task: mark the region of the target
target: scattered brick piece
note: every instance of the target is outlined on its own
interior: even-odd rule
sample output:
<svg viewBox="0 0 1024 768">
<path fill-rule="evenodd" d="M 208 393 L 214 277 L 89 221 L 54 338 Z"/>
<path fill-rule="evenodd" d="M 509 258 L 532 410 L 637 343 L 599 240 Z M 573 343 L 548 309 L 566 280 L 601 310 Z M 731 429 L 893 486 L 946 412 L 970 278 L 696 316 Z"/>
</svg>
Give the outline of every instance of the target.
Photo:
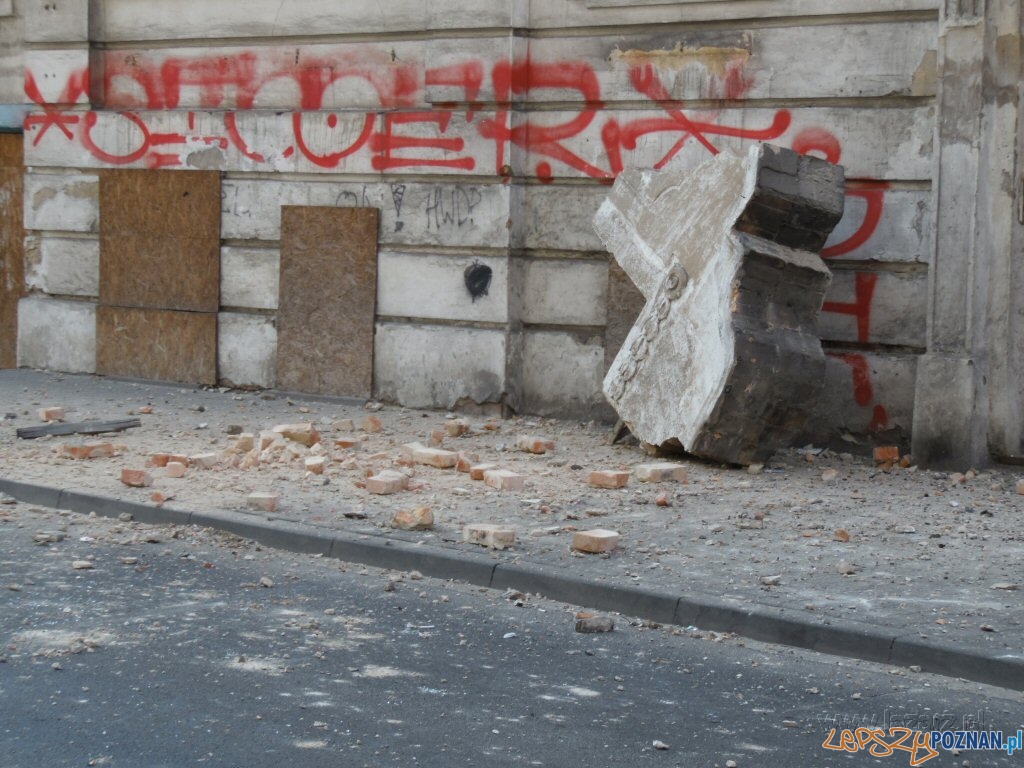
<svg viewBox="0 0 1024 768">
<path fill-rule="evenodd" d="M 556 446 L 554 441 L 540 437 L 527 435 L 517 436 L 517 448 L 522 451 L 540 455 L 550 451 L 554 451 Z"/>
<path fill-rule="evenodd" d="M 273 432 L 281 435 L 288 440 L 293 441 L 308 447 L 320 441 L 320 434 L 311 422 L 278 425 L 273 428 Z"/>
<path fill-rule="evenodd" d="M 210 469 L 217 465 L 220 459 L 219 454 L 210 452 L 212 453 L 207 453 L 197 454 L 189 457 L 188 461 L 189 465 L 202 469 Z"/>
<path fill-rule="evenodd" d="M 157 467 L 165 467 L 168 462 L 169 462 L 170 458 L 169 454 L 163 453 L 158 453 L 152 455 L 147 462 L 148 466 Z"/>
<path fill-rule="evenodd" d="M 633 469 L 633 474 L 639 482 L 671 482 L 688 483 L 688 473 L 686 467 L 679 464 L 668 462 L 635 465 Z"/>
<path fill-rule="evenodd" d="M 407 476 L 399 472 L 392 470 L 383 470 L 375 475 L 366 479 L 365 486 L 370 493 L 381 495 L 388 495 L 400 492 L 406 488 L 408 481 Z"/>
<path fill-rule="evenodd" d="M 458 453 L 436 448 L 430 448 L 418 443 L 411 443 L 403 446 L 403 453 L 411 457 L 414 463 L 427 465 L 439 468 L 448 468 L 455 467 L 458 462 Z"/>
<path fill-rule="evenodd" d="M 344 449 L 359 449 L 361 446 L 361 441 L 358 437 L 351 435 L 343 435 L 335 438 L 334 441 L 335 446 Z"/>
<path fill-rule="evenodd" d="M 322 475 L 326 465 L 326 458 L 322 456 L 313 456 L 305 459 L 304 463 L 306 470 L 317 475 Z"/>
<path fill-rule="evenodd" d="M 620 537 L 619 532 L 603 529 L 594 529 L 586 531 L 581 531 L 574 533 L 571 546 L 575 550 L 588 553 L 602 553 L 611 551 L 617 547 Z"/>
<path fill-rule="evenodd" d="M 1024 479 L 1017 481 L 1016 490 L 1019 495 L 1024 495 Z"/>
<path fill-rule="evenodd" d="M 514 528 L 491 524 L 471 524 L 464 527 L 463 532 L 463 541 L 469 542 L 496 549 L 505 549 L 514 545 L 516 538 L 516 532 Z"/>
<path fill-rule="evenodd" d="M 332 428 L 336 431 L 341 432 L 352 432 L 356 429 L 352 419 L 341 419 L 336 421 L 332 424 Z"/>
<path fill-rule="evenodd" d="M 470 424 L 468 420 L 462 419 L 455 419 L 445 423 L 444 428 L 445 433 L 450 437 L 459 437 L 469 433 L 470 429 Z"/>
<path fill-rule="evenodd" d="M 897 462 L 901 459 L 900 451 L 898 446 L 879 446 L 874 449 L 874 461 L 879 464 L 893 462 Z"/>
<path fill-rule="evenodd" d="M 433 528 L 434 522 L 434 517 L 431 508 L 426 506 L 421 506 L 408 510 L 399 510 L 394 516 L 391 522 L 392 527 L 400 530 L 415 531 L 429 530 Z"/>
<path fill-rule="evenodd" d="M 252 492 L 247 498 L 247 504 L 248 508 L 266 512 L 273 512 L 277 510 L 280 499 L 280 495 L 272 492 Z"/>
<path fill-rule="evenodd" d="M 490 431 L 497 431 L 501 429 L 501 423 L 494 420 L 490 420 L 483 425 L 483 429 Z"/>
<path fill-rule="evenodd" d="M 39 419 L 45 422 L 63 421 L 65 417 L 65 411 L 64 407 L 54 406 L 38 409 L 38 415 Z"/>
<path fill-rule="evenodd" d="M 829 468 L 823 471 L 821 477 L 824 482 L 831 482 L 837 479 L 839 474 L 837 470 Z"/>
<path fill-rule="evenodd" d="M 278 433 L 271 431 L 264 430 L 259 433 L 259 449 L 261 452 L 266 450 L 282 440 L 282 436 Z"/>
<path fill-rule="evenodd" d="M 383 431 L 383 425 L 380 418 L 372 414 L 366 416 L 361 423 L 361 430 L 367 433 L 377 433 Z"/>
<path fill-rule="evenodd" d="M 671 501 L 667 493 L 663 492 L 656 495 L 655 501 L 656 505 L 660 507 L 668 507 L 672 506 Z"/>
<path fill-rule="evenodd" d="M 471 466 L 469 470 L 469 473 L 472 480 L 483 481 L 485 477 L 486 472 L 497 469 L 497 465 L 486 463 L 488 464 L 479 464 Z"/>
<path fill-rule="evenodd" d="M 967 479 L 965 474 L 957 472 L 958 473 L 954 473 L 950 476 L 950 480 L 955 484 L 965 484 Z"/>
<path fill-rule="evenodd" d="M 121 482 L 126 485 L 132 487 L 147 487 L 152 485 L 153 480 L 150 474 L 144 470 L 136 469 L 127 469 L 122 469 L 121 476 Z"/>
<path fill-rule="evenodd" d="M 484 472 L 483 479 L 486 485 L 501 490 L 519 491 L 525 489 L 525 476 L 516 473 L 509 470 L 499 469 L 492 469 Z"/>
<path fill-rule="evenodd" d="M 456 465 L 457 471 L 461 473 L 469 473 L 472 467 L 479 462 L 479 456 L 475 454 L 471 454 L 459 451 L 458 454 L 458 459 Z"/>
<path fill-rule="evenodd" d="M 154 491 L 150 498 L 151 502 L 159 506 L 172 499 L 174 497 L 164 493 L 160 491 Z"/>
<path fill-rule="evenodd" d="M 579 633 L 602 633 L 614 631 L 614 621 L 610 617 L 585 615 L 578 615 L 575 624 L 575 631 Z"/>
<path fill-rule="evenodd" d="M 432 430 L 428 436 L 428 442 L 431 447 L 439 447 L 443 445 L 446 434 L 445 430 L 439 429 Z"/>
<path fill-rule="evenodd" d="M 905 469 L 911 467 L 913 460 L 911 454 L 906 454 L 900 459 L 899 464 L 900 467 Z"/>
<path fill-rule="evenodd" d="M 138 408 L 137 413 L 141 414 L 148 415 L 153 413 L 153 408 L 151 405 L 147 405 Z"/>
<path fill-rule="evenodd" d="M 613 489 L 625 487 L 629 483 L 630 473 L 626 471 L 602 470 L 597 470 L 590 473 L 588 480 L 589 485 L 600 488 Z"/>
<path fill-rule="evenodd" d="M 234 445 L 235 450 L 242 452 L 247 452 L 254 449 L 256 436 L 252 433 L 239 433 Z"/>
<path fill-rule="evenodd" d="M 185 463 L 174 461 L 168 461 L 165 467 L 165 473 L 167 477 L 176 478 L 182 477 L 186 474 L 187 466 Z"/>
<path fill-rule="evenodd" d="M 75 445 L 63 444 L 60 451 L 62 455 L 74 459 L 83 459 L 110 458 L 114 456 L 114 448 L 112 444 L 108 443 L 97 443 L 93 442 L 80 445 Z"/>
<path fill-rule="evenodd" d="M 190 460 L 188 456 L 180 454 L 168 454 L 168 462 L 176 462 L 184 464 L 188 466 Z"/>
</svg>

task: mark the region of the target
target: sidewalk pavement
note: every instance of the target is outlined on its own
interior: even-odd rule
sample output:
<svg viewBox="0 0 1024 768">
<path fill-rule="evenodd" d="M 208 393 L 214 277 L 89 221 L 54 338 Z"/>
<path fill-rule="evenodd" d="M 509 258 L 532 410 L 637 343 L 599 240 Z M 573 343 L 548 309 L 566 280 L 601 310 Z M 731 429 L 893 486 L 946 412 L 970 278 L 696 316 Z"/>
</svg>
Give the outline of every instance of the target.
<svg viewBox="0 0 1024 768">
<path fill-rule="evenodd" d="M 1013 467 L 969 469 L 952 474 L 875 466 L 868 444 L 847 436 L 849 453 L 811 447 L 779 453 L 759 472 L 679 459 L 687 477 L 640 483 L 637 467 L 655 462 L 636 445 L 609 445 L 609 426 L 527 417 L 506 420 L 271 392 L 246 392 L 20 370 L 0 372 L 0 492 L 12 501 L 159 524 L 211 526 L 285 549 L 528 593 L 655 622 L 726 633 L 894 665 L 897 675 L 928 671 L 1024 691 L 1024 555 L 1022 471 Z M 492 464 L 523 477 L 522 490 L 502 489 L 471 479 L 470 474 L 411 461 L 405 444 L 431 444 L 462 453 L 468 463 Z M 63 407 L 65 423 L 138 418 L 141 426 L 110 434 L 19 439 L 16 429 L 40 424 L 40 408 Z M 321 438 L 312 448 L 284 439 L 263 453 L 240 450 L 236 432 L 255 433 L 294 423 L 313 423 Z M 463 540 L 464 526 L 487 523 L 516 529 L 516 541 L 508 550 L 488 549 Z M 584 554 L 571 547 L 576 532 L 609 529 L 620 534 L 618 547 L 604 554 Z M 435 519 L 432 530 L 406 531 L 390 527 L 396 512 L 428 507 Z M 406 489 L 390 495 L 371 494 L 366 478 L 386 470 L 403 473 Z M 600 488 L 589 484 L 592 471 L 632 472 L 625 488 Z M 183 477 L 151 464 L 155 454 L 179 454 L 192 459 Z M 249 508 L 252 492 L 274 493 L 281 501 L 272 513 Z M 133 488 L 121 482 L 123 470 L 144 470 L 151 485 Z M 102 443 L 98 458 L 78 459 L 73 446 Z M 519 445 L 553 443 L 543 454 L 520 450 Z"/>
</svg>

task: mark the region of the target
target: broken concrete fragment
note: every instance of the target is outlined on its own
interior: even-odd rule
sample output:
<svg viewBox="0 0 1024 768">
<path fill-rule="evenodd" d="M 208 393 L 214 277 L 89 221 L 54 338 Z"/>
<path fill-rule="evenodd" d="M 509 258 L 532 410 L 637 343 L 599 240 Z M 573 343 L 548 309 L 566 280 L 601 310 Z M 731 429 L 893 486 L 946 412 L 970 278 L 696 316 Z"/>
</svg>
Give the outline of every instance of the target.
<svg viewBox="0 0 1024 768">
<path fill-rule="evenodd" d="M 187 470 L 187 466 L 185 463 L 174 461 L 168 461 L 165 466 L 165 476 L 173 478 L 179 478 L 184 476 Z"/>
<path fill-rule="evenodd" d="M 571 546 L 575 550 L 588 553 L 602 553 L 614 550 L 619 544 L 620 536 L 618 532 L 605 529 L 594 529 L 586 531 L 579 531 L 574 533 Z"/>
<path fill-rule="evenodd" d="M 468 434 L 470 430 L 470 424 L 468 420 L 462 419 L 455 419 L 446 422 L 444 426 L 445 433 L 450 437 L 459 437 Z"/>
<path fill-rule="evenodd" d="M 487 472 L 492 470 L 497 469 L 497 465 L 489 463 L 473 465 L 469 468 L 470 479 L 478 481 L 483 481 Z"/>
<path fill-rule="evenodd" d="M 576 619 L 575 626 L 575 631 L 579 633 L 602 633 L 614 631 L 614 621 L 610 617 L 602 616 L 586 616 Z"/>
<path fill-rule="evenodd" d="M 624 487 L 629 484 L 630 472 L 626 471 L 602 470 L 597 470 L 591 472 L 588 478 L 589 485 L 600 488 L 611 489 L 615 489 Z"/>
<path fill-rule="evenodd" d="M 671 482 L 688 483 L 688 472 L 685 466 L 676 463 L 666 462 L 636 465 L 632 470 L 633 474 L 639 482 Z"/>
<path fill-rule="evenodd" d="M 623 269 L 646 297 L 646 304 L 604 380 L 604 393 L 638 440 L 656 445 L 677 444 L 696 455 L 742 465 L 765 460 L 776 448 L 788 443 L 804 425 L 824 380 L 825 361 L 817 334 L 817 318 L 831 274 L 816 254 L 843 213 L 843 169 L 816 158 L 766 145 L 755 145 L 743 158 L 725 151 L 690 172 L 625 170 L 594 218 L 594 227 Z"/>
<path fill-rule="evenodd" d="M 96 443 L 94 442 L 81 445 L 75 445 L 63 444 L 60 449 L 61 455 L 70 458 L 79 460 L 101 458 L 110 458 L 114 456 L 114 449 L 112 444 L 108 443 Z"/>
<path fill-rule="evenodd" d="M 317 475 L 323 475 L 326 464 L 326 458 L 322 456 L 313 456 L 305 458 L 304 463 L 305 469 L 310 472 Z"/>
<path fill-rule="evenodd" d="M 501 490 L 506 490 L 519 491 L 525 489 L 525 477 L 509 470 L 499 469 L 486 470 L 483 474 L 483 480 L 486 485 Z"/>
<path fill-rule="evenodd" d="M 414 463 L 427 465 L 439 468 L 451 468 L 456 466 L 459 456 L 457 452 L 423 446 L 417 442 L 404 445 L 402 449 L 404 455 L 410 458 Z"/>
<path fill-rule="evenodd" d="M 546 438 L 528 435 L 522 435 L 517 437 L 516 445 L 518 450 L 535 454 L 541 455 L 547 452 L 555 450 L 556 446 L 555 442 Z"/>
<path fill-rule="evenodd" d="M 351 435 L 340 435 L 333 440 L 336 447 L 344 449 L 357 449 L 361 447 L 361 441 L 358 437 Z"/>
<path fill-rule="evenodd" d="M 352 419 L 341 419 L 335 421 L 332 425 L 332 429 L 339 432 L 353 432 L 355 429 L 354 423 Z"/>
<path fill-rule="evenodd" d="M 382 495 L 390 495 L 405 490 L 408 482 L 408 477 L 402 473 L 392 470 L 382 470 L 382 471 L 366 479 L 366 490 L 373 494 Z"/>
<path fill-rule="evenodd" d="M 434 523 L 434 517 L 431 508 L 426 506 L 422 506 L 407 510 L 400 510 L 396 512 L 391 522 L 391 527 L 401 530 L 414 531 L 432 530 Z"/>
<path fill-rule="evenodd" d="M 320 434 L 311 422 L 291 424 L 284 424 L 275 426 L 272 431 L 281 435 L 288 440 L 296 442 L 308 447 L 320 441 Z"/>
<path fill-rule="evenodd" d="M 469 542 L 496 549 L 504 549 L 514 545 L 516 538 L 516 533 L 514 528 L 491 524 L 472 524 L 464 527 L 463 532 L 463 541 Z"/>
<path fill-rule="evenodd" d="M 277 510 L 280 499 L 280 495 L 272 492 L 253 492 L 248 495 L 247 500 L 247 508 L 265 512 L 273 512 Z"/>
<path fill-rule="evenodd" d="M 54 406 L 38 409 L 38 415 L 39 419 L 44 422 L 63 421 L 65 417 L 65 411 L 64 407 Z"/>
<path fill-rule="evenodd" d="M 193 455 L 188 458 L 188 465 L 202 469 L 211 469 L 219 463 L 220 459 L 219 453 L 211 452 Z"/>
</svg>

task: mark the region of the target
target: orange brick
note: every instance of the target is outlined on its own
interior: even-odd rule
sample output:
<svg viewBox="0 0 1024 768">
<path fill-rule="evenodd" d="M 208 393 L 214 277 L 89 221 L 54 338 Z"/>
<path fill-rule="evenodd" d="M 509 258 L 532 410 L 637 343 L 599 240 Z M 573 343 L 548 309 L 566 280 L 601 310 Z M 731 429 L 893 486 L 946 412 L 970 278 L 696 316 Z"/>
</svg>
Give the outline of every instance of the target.
<svg viewBox="0 0 1024 768">
<path fill-rule="evenodd" d="M 322 475 L 326 465 L 326 459 L 322 456 L 313 456 L 305 459 L 304 462 L 305 469 L 313 474 Z"/>
<path fill-rule="evenodd" d="M 308 447 L 320 441 L 320 434 L 311 422 L 288 424 L 277 425 L 273 428 L 273 432 L 281 435 L 288 440 L 296 442 Z"/>
<path fill-rule="evenodd" d="M 688 475 L 686 467 L 677 463 L 664 462 L 662 463 L 641 464 L 633 467 L 633 472 L 638 482 L 652 482 L 656 483 L 672 481 L 682 483 L 688 483 Z"/>
<path fill-rule="evenodd" d="M 403 454 L 410 457 L 414 463 L 427 465 L 439 468 L 454 468 L 458 462 L 458 453 L 436 448 L 429 448 L 417 442 L 404 445 L 402 449 Z"/>
<path fill-rule="evenodd" d="M 496 549 L 504 549 L 514 545 L 516 538 L 516 532 L 514 528 L 491 524 L 471 524 L 464 527 L 463 532 L 463 541 L 473 543 Z"/>
<path fill-rule="evenodd" d="M 169 462 L 170 458 L 169 454 L 163 453 L 158 453 L 152 455 L 148 461 L 148 465 L 154 467 L 165 467 L 168 462 Z"/>
<path fill-rule="evenodd" d="M 65 444 L 61 446 L 61 454 L 72 459 L 81 459 L 110 458 L 114 456 L 114 448 L 112 444 L 108 443 L 101 443 L 91 442 L 80 445 L 73 445 Z"/>
<path fill-rule="evenodd" d="M 391 527 L 401 530 L 416 531 L 429 530 L 433 528 L 434 522 L 434 517 L 431 508 L 426 506 L 422 506 L 409 510 L 399 510 L 394 516 L 391 522 Z"/>
<path fill-rule="evenodd" d="M 501 490 L 506 490 L 517 491 L 525 489 L 525 477 L 509 470 L 499 469 L 492 469 L 484 472 L 483 479 L 486 485 Z"/>
<path fill-rule="evenodd" d="M 122 469 L 120 481 L 127 486 L 136 487 L 147 487 L 152 485 L 153 480 L 149 473 L 144 470 L 134 469 Z"/>
<path fill-rule="evenodd" d="M 517 437 L 517 448 L 522 451 L 537 454 L 544 454 L 550 451 L 554 451 L 556 446 L 554 441 L 541 437 L 526 435 Z"/>
<path fill-rule="evenodd" d="M 470 454 L 463 452 L 459 452 L 456 467 L 457 471 L 463 473 L 469 473 L 472 467 L 479 462 L 479 457 L 475 454 Z"/>
<path fill-rule="evenodd" d="M 64 407 L 54 406 L 38 409 L 38 415 L 39 419 L 46 422 L 63 421 L 65 417 L 65 412 Z"/>
<path fill-rule="evenodd" d="M 619 532 L 603 529 L 593 529 L 586 531 L 581 531 L 574 533 L 572 541 L 572 548 L 578 551 L 589 553 L 604 553 L 617 548 L 620 538 Z"/>
<path fill-rule="evenodd" d="M 361 447 L 361 442 L 359 438 L 351 435 L 343 435 L 335 438 L 334 442 L 337 447 L 344 449 L 357 449 Z"/>
<path fill-rule="evenodd" d="M 497 469 L 497 466 L 493 464 L 478 464 L 470 467 L 469 472 L 472 480 L 483 481 L 487 472 L 491 470 Z"/>
<path fill-rule="evenodd" d="M 890 462 L 894 463 L 900 461 L 900 451 L 898 446 L 879 446 L 874 449 L 874 459 L 876 463 L 886 463 Z"/>
<path fill-rule="evenodd" d="M 459 437 L 470 432 L 470 423 L 464 419 L 454 419 L 445 423 L 444 430 L 449 437 Z"/>
<path fill-rule="evenodd" d="M 380 418 L 372 414 L 366 416 L 361 423 L 361 430 L 367 433 L 377 433 L 383 431 L 383 425 Z"/>
<path fill-rule="evenodd" d="M 602 470 L 597 470 L 590 473 L 588 483 L 592 486 L 600 488 L 615 489 L 624 487 L 629 483 L 630 473 L 626 471 Z"/>
<path fill-rule="evenodd" d="M 400 492 L 406 488 L 409 479 L 402 473 L 391 470 L 383 470 L 375 475 L 366 479 L 365 488 L 371 493 L 381 495 L 388 495 Z"/>
</svg>

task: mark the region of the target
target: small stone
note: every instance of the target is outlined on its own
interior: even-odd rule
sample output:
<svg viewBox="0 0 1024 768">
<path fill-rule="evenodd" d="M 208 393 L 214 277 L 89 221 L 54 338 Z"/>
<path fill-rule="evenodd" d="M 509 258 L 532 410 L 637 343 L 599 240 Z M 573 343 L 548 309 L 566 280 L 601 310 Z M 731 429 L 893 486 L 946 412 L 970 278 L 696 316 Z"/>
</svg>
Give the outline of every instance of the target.
<svg viewBox="0 0 1024 768">
<path fill-rule="evenodd" d="M 472 480 L 483 481 L 486 473 L 491 470 L 497 469 L 496 464 L 478 464 L 470 466 L 469 473 Z"/>
<path fill-rule="evenodd" d="M 313 473 L 315 475 L 323 475 L 326 464 L 326 458 L 322 456 L 312 456 L 304 459 L 304 464 L 306 471 Z"/>
<path fill-rule="evenodd" d="M 89 570 L 94 568 L 93 562 L 86 560 L 76 560 L 72 562 L 72 568 L 76 570 Z"/>
<path fill-rule="evenodd" d="M 658 740 L 653 740 L 652 746 L 657 750 L 666 750 L 670 749 L 670 745 L 662 741 Z"/>
<path fill-rule="evenodd" d="M 271 588 L 274 586 L 274 582 L 268 577 L 264 576 L 259 579 L 259 586 L 265 588 Z"/>
<path fill-rule="evenodd" d="M 831 482 L 835 481 L 838 477 L 838 470 L 829 468 L 823 471 L 821 477 L 822 481 L 827 482 Z"/>
<path fill-rule="evenodd" d="M 265 512 L 273 512 L 277 510 L 280 499 L 280 495 L 272 492 L 252 492 L 247 497 L 247 508 Z"/>
<path fill-rule="evenodd" d="M 383 431 L 383 425 L 380 418 L 372 414 L 366 416 L 361 422 L 360 427 L 363 432 L 368 433 L 378 433 Z"/>
<path fill-rule="evenodd" d="M 738 768 L 738 765 L 736 761 L 732 760 L 728 760 L 725 764 L 725 768 Z"/>
<path fill-rule="evenodd" d="M 764 576 L 760 577 L 760 583 L 765 586 L 777 586 L 781 584 L 782 575 L 773 575 L 771 576 Z"/>
<path fill-rule="evenodd" d="M 799 727 L 798 722 L 793 720 L 782 720 L 782 724 L 784 728 L 795 728 Z"/>
<path fill-rule="evenodd" d="M 246 433 L 242 432 L 237 435 L 237 438 L 234 444 L 234 449 L 239 452 L 247 452 L 253 450 L 255 447 L 256 434 L 252 433 Z"/>
<path fill-rule="evenodd" d="M 753 463 L 747 466 L 746 470 L 748 474 L 757 475 L 762 474 L 764 470 L 764 463 Z"/>
<path fill-rule="evenodd" d="M 160 491 L 155 491 L 151 494 L 150 501 L 159 506 L 172 499 L 173 499 L 173 496 L 164 493 Z"/>
<path fill-rule="evenodd" d="M 168 461 L 165 467 L 165 476 L 173 478 L 181 478 L 187 473 L 187 466 L 180 462 L 173 461 Z"/>
<path fill-rule="evenodd" d="M 134 565 L 138 564 L 139 560 L 137 557 L 131 556 L 127 556 L 120 559 L 120 563 L 124 565 Z"/>
<path fill-rule="evenodd" d="M 505 549 L 514 545 L 516 538 L 516 532 L 514 528 L 492 524 L 470 524 L 463 527 L 463 541 L 495 549 Z"/>
<path fill-rule="evenodd" d="M 352 432 L 356 429 L 352 419 L 340 419 L 333 422 L 332 427 L 333 430 L 339 432 Z"/>
<path fill-rule="evenodd" d="M 468 434 L 470 430 L 470 422 L 464 419 L 454 419 L 445 423 L 444 428 L 445 433 L 450 437 L 459 437 Z"/>
<path fill-rule="evenodd" d="M 38 531 L 33 537 L 34 543 L 42 545 L 61 542 L 66 538 L 66 534 L 62 531 Z"/>
<path fill-rule="evenodd" d="M 668 507 L 672 506 L 670 498 L 668 494 L 664 492 L 662 492 L 656 495 L 655 504 L 660 507 Z"/>
<path fill-rule="evenodd" d="M 880 446 L 875 448 L 873 452 L 874 460 L 877 464 L 882 464 L 890 462 L 894 463 L 899 461 L 901 457 L 900 451 L 898 446 Z"/>
<path fill-rule="evenodd" d="M 621 535 L 615 531 L 604 529 L 592 529 L 592 530 L 576 532 L 573 537 L 571 546 L 575 550 L 588 553 L 602 553 L 614 550 L 618 545 Z"/>
<path fill-rule="evenodd" d="M 202 469 L 211 469 L 219 463 L 220 458 L 218 454 L 213 452 L 191 455 L 188 460 L 189 465 Z"/>
<path fill-rule="evenodd" d="M 997 631 L 993 625 L 987 624 L 982 624 L 980 627 L 981 631 L 993 633 Z"/>
<path fill-rule="evenodd" d="M 836 567 L 838 573 L 842 575 L 852 575 L 858 572 L 859 569 L 855 566 L 845 561 L 840 561 Z"/>
<path fill-rule="evenodd" d="M 1024 495 L 1024 479 L 1022 479 L 1017 481 L 1016 488 L 1018 495 Z"/>
<path fill-rule="evenodd" d="M 244 427 L 240 425 L 233 424 L 229 425 L 225 428 L 225 433 L 230 436 L 236 436 L 241 435 L 244 431 Z"/>
<path fill-rule="evenodd" d="M 123 484 L 132 487 L 147 487 L 152 485 L 153 479 L 149 473 L 144 470 L 126 468 L 122 470 L 120 479 Z"/>
<path fill-rule="evenodd" d="M 361 446 L 361 442 L 358 437 L 351 435 L 342 435 L 335 437 L 334 442 L 335 446 L 342 449 L 350 450 L 359 449 Z"/>
<path fill-rule="evenodd" d="M 998 582 L 1000 583 L 993 584 L 991 589 L 1013 591 L 1019 589 L 1019 585 L 1015 583 L 1005 582 Z"/>
<path fill-rule="evenodd" d="M 603 470 L 597 470 L 590 473 L 588 480 L 588 484 L 594 487 L 609 489 L 613 489 L 622 488 L 629 484 L 630 473 L 627 471 Z"/>
<path fill-rule="evenodd" d="M 400 510 L 396 512 L 391 522 L 391 527 L 399 530 L 416 531 L 429 530 L 433 528 L 434 522 L 434 516 L 430 507 L 425 506 L 421 506 L 408 510 Z"/>
</svg>

